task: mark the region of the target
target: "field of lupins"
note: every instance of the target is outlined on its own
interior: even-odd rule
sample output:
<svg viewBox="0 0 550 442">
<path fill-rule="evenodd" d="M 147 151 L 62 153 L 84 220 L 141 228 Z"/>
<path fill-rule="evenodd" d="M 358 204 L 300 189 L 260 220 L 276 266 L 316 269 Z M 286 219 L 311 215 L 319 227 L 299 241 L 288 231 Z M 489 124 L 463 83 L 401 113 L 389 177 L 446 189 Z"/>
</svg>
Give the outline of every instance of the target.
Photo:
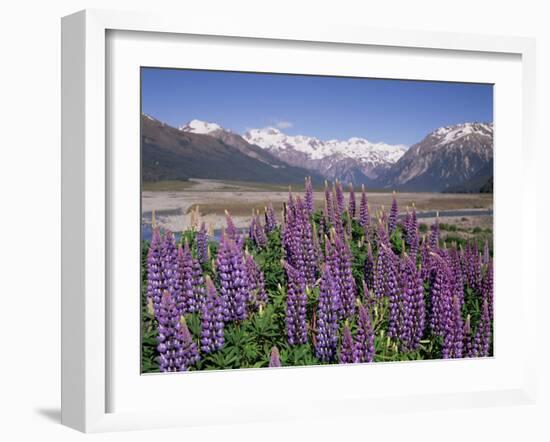
<svg viewBox="0 0 550 442">
<path fill-rule="evenodd" d="M 421 237 L 414 207 L 400 214 L 394 197 L 389 212 L 369 213 L 368 199 L 363 187 L 357 202 L 353 187 L 346 196 L 341 182 L 325 188 L 324 208 L 315 209 L 311 182 L 306 178 L 305 195 L 294 195 L 290 190 L 279 224 L 271 205 L 261 214 L 255 212 L 248 230 L 238 231 L 228 211 L 220 240 L 216 241 L 200 220 L 177 241 L 173 233 L 154 226 L 152 239 L 142 246 L 142 373 L 156 372 L 314 365 L 479 357 L 491 356 L 493 351 L 493 265 L 489 243 L 470 242 L 463 246 L 441 241 L 438 221 Z"/>
</svg>

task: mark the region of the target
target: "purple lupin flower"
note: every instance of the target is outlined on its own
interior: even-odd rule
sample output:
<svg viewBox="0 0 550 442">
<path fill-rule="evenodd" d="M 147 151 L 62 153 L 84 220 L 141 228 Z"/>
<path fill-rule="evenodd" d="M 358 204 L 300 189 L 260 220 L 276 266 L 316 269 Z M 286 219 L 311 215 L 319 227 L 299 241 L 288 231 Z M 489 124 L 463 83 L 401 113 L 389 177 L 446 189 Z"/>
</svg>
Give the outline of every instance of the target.
<svg viewBox="0 0 550 442">
<path fill-rule="evenodd" d="M 312 286 L 315 282 L 317 277 L 318 257 L 318 251 L 315 242 L 312 224 L 300 197 L 297 197 L 291 209 L 287 210 L 283 235 L 283 245 L 285 252 L 286 260 L 290 265 L 303 274 L 307 284 Z"/>
<path fill-rule="evenodd" d="M 418 346 L 424 331 L 425 315 L 424 294 L 422 281 L 414 263 L 408 255 L 404 255 L 399 262 L 399 290 L 390 299 L 390 322 L 389 329 L 395 336 L 388 334 L 399 342 L 402 350 L 407 351 L 415 350 Z M 396 320 L 395 324 L 391 323 Z"/>
<path fill-rule="evenodd" d="M 347 209 L 346 210 L 348 221 L 344 224 L 344 220 L 342 220 L 342 223 L 345 225 L 345 233 L 348 238 L 351 238 L 352 236 L 352 219 Z"/>
<path fill-rule="evenodd" d="M 370 317 L 365 306 L 361 305 L 359 306 L 358 327 L 355 339 L 354 352 L 354 362 L 358 363 L 371 362 L 373 361 L 375 352 L 374 341 L 374 333 Z"/>
<path fill-rule="evenodd" d="M 265 230 L 266 234 L 276 229 L 277 225 L 277 224 L 272 203 L 271 202 L 264 208 L 265 216 Z"/>
<path fill-rule="evenodd" d="M 335 204 L 333 200 L 333 195 L 328 186 L 327 180 L 325 183 L 325 205 L 324 209 L 325 213 L 325 217 L 329 222 L 330 224 L 334 225 L 336 216 L 335 213 Z"/>
<path fill-rule="evenodd" d="M 316 357 L 323 362 L 335 362 L 338 342 L 338 312 L 337 293 L 330 267 L 325 263 L 321 276 L 319 297 L 317 309 L 316 322 L 315 347 Z"/>
<path fill-rule="evenodd" d="M 336 204 L 335 207 L 337 212 L 337 216 L 341 218 L 342 214 L 344 213 L 345 207 L 345 199 L 344 194 L 341 183 L 337 180 L 336 179 L 334 186 L 334 191 Z"/>
<path fill-rule="evenodd" d="M 249 289 L 249 284 L 241 248 L 228 236 L 225 234 L 220 242 L 216 263 L 216 267 L 220 282 L 220 293 L 223 304 L 223 313 L 225 322 L 245 320 L 247 316 L 247 303 L 250 298 Z"/>
<path fill-rule="evenodd" d="M 438 254 L 441 257 L 445 260 L 446 260 L 449 266 L 450 266 L 451 261 L 449 253 L 449 251 L 447 248 L 445 243 L 444 243 L 442 248 L 438 248 L 434 250 L 434 253 Z"/>
<path fill-rule="evenodd" d="M 432 266 L 431 251 L 427 239 L 424 235 L 420 251 L 420 273 L 423 281 L 426 282 L 430 281 Z"/>
<path fill-rule="evenodd" d="M 156 316 L 159 309 L 162 297 L 163 291 L 165 288 L 164 281 L 162 276 L 161 261 L 161 240 L 160 233 L 158 228 L 154 228 L 147 256 L 147 299 L 148 303 L 152 303 L 155 316 Z"/>
<path fill-rule="evenodd" d="M 450 278 L 450 272 L 447 262 L 437 254 L 432 252 L 432 274 L 430 286 L 430 329 L 434 335 L 444 337 L 452 326 L 452 284 Z"/>
<path fill-rule="evenodd" d="M 197 247 L 197 254 L 200 264 L 204 265 L 209 260 L 208 255 L 208 234 L 205 223 L 202 221 L 200 228 L 197 233 L 196 237 Z"/>
<path fill-rule="evenodd" d="M 295 199 L 292 192 L 291 186 L 289 186 L 288 197 L 287 201 L 286 208 L 288 211 L 294 211 L 295 209 Z"/>
<path fill-rule="evenodd" d="M 364 184 L 363 186 L 362 184 L 361 195 L 359 214 L 359 223 L 362 228 L 366 231 L 368 229 L 370 222 L 370 217 L 369 213 L 367 197 Z"/>
<path fill-rule="evenodd" d="M 453 251 L 449 252 L 447 249 L 443 248 L 434 253 L 435 258 L 435 273 L 439 273 L 442 278 L 439 292 L 439 297 L 431 297 L 432 306 L 438 308 L 438 312 L 439 333 L 435 333 L 443 337 L 442 354 L 442 358 L 461 358 L 463 355 L 463 340 L 464 326 L 461 313 L 463 301 L 463 289 L 461 281 L 460 269 L 456 261 L 456 257 L 453 258 Z M 433 281 L 434 287 L 434 295 L 437 291 L 438 277 L 436 274 Z"/>
<path fill-rule="evenodd" d="M 286 271 L 287 279 L 286 319 L 285 317 L 287 338 L 290 345 L 298 345 L 307 343 L 307 335 L 306 312 L 307 300 L 305 279 L 301 273 L 295 269 L 289 264 L 285 262 L 284 267 Z"/>
<path fill-rule="evenodd" d="M 482 276 L 481 269 L 482 265 L 481 258 L 476 246 L 472 243 L 468 243 L 462 257 L 462 264 L 463 276 L 466 283 L 470 288 L 479 293 L 481 293 L 481 288 Z"/>
<path fill-rule="evenodd" d="M 470 269 L 471 280 L 469 281 L 469 285 L 476 291 L 479 293 L 482 293 L 482 278 L 483 270 L 482 255 L 479 251 L 476 244 L 471 247 L 470 264 L 471 271 Z"/>
<path fill-rule="evenodd" d="M 332 194 L 333 202 L 333 215 L 331 220 L 332 226 L 335 230 L 337 234 L 343 236 L 344 234 L 343 214 L 345 210 L 345 199 L 341 184 L 337 179 L 333 184 Z"/>
<path fill-rule="evenodd" d="M 464 283 L 462 271 L 461 266 L 461 260 L 460 255 L 457 249 L 453 248 L 448 252 L 447 257 L 447 261 L 449 265 L 453 289 L 452 289 L 454 294 L 459 297 L 460 302 L 462 303 L 464 299 Z"/>
<path fill-rule="evenodd" d="M 253 238 L 252 238 L 257 247 L 261 249 L 266 247 L 267 243 L 267 238 L 264 229 L 261 224 L 259 214 L 254 217 L 254 223 Z"/>
<path fill-rule="evenodd" d="M 178 341 L 179 321 L 180 316 L 175 301 L 168 290 L 164 290 L 156 317 L 158 322 L 157 348 L 159 368 L 161 372 L 169 372 L 180 371 L 181 367 L 181 362 L 178 358 L 177 351 L 180 344 Z"/>
<path fill-rule="evenodd" d="M 193 259 L 187 239 L 186 238 L 183 249 L 180 244 L 178 250 L 177 261 L 180 277 L 180 281 L 181 289 L 180 296 L 175 299 L 179 313 L 182 315 L 189 313 L 196 312 L 198 307 L 195 301 L 194 282 L 194 276 Z"/>
<path fill-rule="evenodd" d="M 326 206 L 324 206 L 323 210 L 323 214 L 319 219 L 319 227 L 318 232 L 319 238 L 322 238 L 324 235 L 328 234 L 328 226 L 329 222 L 328 221 L 328 216 L 326 210 Z"/>
<path fill-rule="evenodd" d="M 305 188 L 304 203 L 304 207 L 308 217 L 309 217 L 313 214 L 314 210 L 313 188 L 310 176 L 305 179 Z"/>
<path fill-rule="evenodd" d="M 206 281 L 206 299 L 201 310 L 201 349 L 203 353 L 210 353 L 218 350 L 222 348 L 224 344 L 224 322 L 222 301 L 218 294 L 216 289 L 211 279 L 207 276 Z"/>
<path fill-rule="evenodd" d="M 271 350 L 269 362 L 269 367 L 281 367 L 280 356 L 279 351 L 277 347 L 273 346 Z"/>
<path fill-rule="evenodd" d="M 409 253 L 412 258 L 416 261 L 419 243 L 418 230 L 418 226 L 416 212 L 414 204 L 413 203 L 412 211 L 408 220 L 405 227 L 406 233 L 406 242 L 409 248 Z"/>
<path fill-rule="evenodd" d="M 356 199 L 354 191 L 353 185 L 354 184 L 350 183 L 349 190 L 349 196 L 348 211 L 351 219 L 354 219 L 356 215 Z"/>
<path fill-rule="evenodd" d="M 354 362 L 354 343 L 352 335 L 349 327 L 346 323 L 344 326 L 339 356 L 339 364 L 348 364 Z"/>
<path fill-rule="evenodd" d="M 491 323 L 489 315 L 489 311 L 487 299 L 483 299 L 482 313 L 480 319 L 478 322 L 476 332 L 473 340 L 472 353 L 472 357 L 485 357 L 489 356 L 490 343 L 491 335 Z"/>
<path fill-rule="evenodd" d="M 305 275 L 305 262 L 301 240 L 303 232 L 302 233 L 303 224 L 300 218 L 300 213 L 297 209 L 293 199 L 291 195 L 289 195 L 289 201 L 292 201 L 292 204 L 288 203 L 285 215 L 285 221 L 283 235 L 283 246 L 285 253 L 286 261 L 303 274 Z"/>
<path fill-rule="evenodd" d="M 305 275 L 306 282 L 309 286 L 313 286 L 317 278 L 318 269 L 319 249 L 313 224 L 310 220 L 310 217 L 303 210 L 299 218 L 302 225 L 300 230 L 302 235 L 301 238 L 301 245 L 305 268 Z"/>
<path fill-rule="evenodd" d="M 204 303 L 206 295 L 204 284 L 204 280 L 202 268 L 198 259 L 192 258 L 192 278 L 193 294 L 194 302 L 192 303 L 194 307 L 193 311 L 199 311 Z"/>
<path fill-rule="evenodd" d="M 296 253 L 295 246 L 294 218 L 295 216 L 294 211 L 286 210 L 284 216 L 282 227 L 282 243 L 285 254 L 286 259 L 289 260 L 293 259 L 293 255 Z"/>
<path fill-rule="evenodd" d="M 492 322 L 493 316 L 494 315 L 493 308 L 494 310 L 493 303 L 493 261 L 489 259 L 481 284 L 482 299 L 487 300 L 488 307 L 489 317 Z"/>
<path fill-rule="evenodd" d="M 322 249 L 320 243 L 320 236 L 317 230 L 316 224 L 313 221 L 311 224 L 312 229 L 311 234 L 312 232 L 312 237 L 311 241 L 312 247 L 312 252 L 315 257 L 315 262 L 308 264 L 311 266 L 315 265 L 314 270 L 315 277 L 318 273 L 318 263 L 322 258 Z"/>
<path fill-rule="evenodd" d="M 380 242 L 374 275 L 374 282 L 373 287 L 376 298 L 380 299 L 384 297 L 390 298 L 395 295 L 397 288 L 397 271 L 396 264 L 397 258 L 389 246 Z M 397 310 L 392 313 L 397 315 Z"/>
<path fill-rule="evenodd" d="M 340 259 L 334 243 L 334 239 L 332 241 L 325 237 L 325 265 L 329 267 L 332 283 L 334 287 L 334 296 L 333 305 L 338 313 L 338 320 L 342 315 L 342 310 L 343 312 L 341 295 L 342 291 L 340 286 L 341 280 L 341 273 Z M 334 238 L 334 230 L 331 230 L 331 236 Z"/>
<path fill-rule="evenodd" d="M 471 324 L 471 318 L 469 314 L 468 314 L 464 323 L 463 338 L 463 357 L 472 357 L 473 349 L 472 335 Z"/>
<path fill-rule="evenodd" d="M 161 271 L 164 284 L 164 289 L 168 290 L 174 300 L 177 300 L 181 295 L 181 281 L 177 261 L 178 252 L 175 238 L 173 234 L 170 230 L 166 230 L 163 239 L 161 249 Z"/>
<path fill-rule="evenodd" d="M 374 289 L 374 282 L 375 264 L 373 256 L 372 251 L 371 243 L 369 242 L 367 246 L 367 254 L 364 267 L 364 277 L 366 285 L 370 289 Z"/>
<path fill-rule="evenodd" d="M 402 223 L 402 226 L 405 233 L 405 237 L 407 234 L 409 229 L 411 218 L 411 213 L 409 212 L 409 208 L 407 205 L 406 209 L 406 213 Z"/>
<path fill-rule="evenodd" d="M 391 268 L 390 273 L 391 278 L 384 283 L 385 287 L 384 292 L 388 298 L 389 304 L 388 336 L 397 341 L 402 340 L 406 342 L 410 341 L 411 317 L 411 310 L 409 306 L 410 301 L 408 292 L 400 287 L 398 287 L 397 269 L 392 265 L 386 268 Z M 387 252 L 387 247 L 382 244 L 382 250 L 378 252 L 384 256 Z M 389 258 L 385 261 L 389 263 Z M 408 275 L 399 275 L 405 277 Z M 393 258 L 394 262 L 397 257 Z"/>
<path fill-rule="evenodd" d="M 463 338 L 464 327 L 461 315 L 461 302 L 458 296 L 454 295 L 452 298 L 452 306 L 450 322 L 446 328 L 443 341 L 442 350 L 442 359 L 455 358 L 462 358 L 463 354 Z"/>
<path fill-rule="evenodd" d="M 395 191 L 393 193 L 391 209 L 390 210 L 390 214 L 388 220 L 388 231 L 390 235 L 392 234 L 395 229 L 397 225 L 398 213 L 398 208 Z"/>
<path fill-rule="evenodd" d="M 487 239 L 486 239 L 484 243 L 482 264 L 483 263 L 485 265 L 489 264 L 490 258 L 489 243 Z"/>
<path fill-rule="evenodd" d="M 413 291 L 412 297 L 413 321 L 413 327 L 410 348 L 413 349 L 417 349 L 424 335 L 426 322 L 426 309 L 424 293 L 424 285 L 420 274 L 417 270 L 415 281 L 416 287 Z M 414 267 L 414 262 L 411 261 L 413 265 Z"/>
<path fill-rule="evenodd" d="M 336 233 L 339 237 L 343 238 L 347 233 L 344 229 L 344 225 L 342 216 L 340 215 L 341 216 L 336 215 L 334 225 L 333 223 L 333 228 Z M 348 226 L 350 226 L 349 223 Z"/>
<path fill-rule="evenodd" d="M 265 292 L 264 275 L 255 262 L 253 256 L 247 253 L 245 259 L 247 278 L 248 276 L 250 298 L 249 302 L 254 311 L 258 311 L 262 307 L 266 305 L 268 300 L 266 290 Z"/>
<path fill-rule="evenodd" d="M 333 275 L 337 275 L 338 279 L 337 283 L 340 291 L 340 305 L 341 309 L 340 313 L 343 318 L 351 319 L 355 313 L 356 287 L 352 272 L 352 255 L 348 243 L 345 238 L 341 238 L 338 234 L 335 234 L 334 242 L 335 262 L 338 267 L 338 272 L 333 269 Z"/>
<path fill-rule="evenodd" d="M 225 235 L 226 235 L 232 240 L 237 241 L 239 235 L 236 227 L 232 218 L 230 214 L 227 210 L 225 210 L 226 224 Z"/>
<path fill-rule="evenodd" d="M 390 246 L 389 235 L 387 228 L 387 226 L 386 217 L 384 212 L 382 212 L 378 221 L 377 238 L 379 243 L 387 245 L 388 247 Z"/>
<path fill-rule="evenodd" d="M 371 293 L 370 289 L 365 280 L 365 279 L 362 280 L 363 296 L 363 304 L 369 308 L 375 303 L 373 303 L 374 299 Z"/>
<path fill-rule="evenodd" d="M 179 371 L 186 371 L 195 365 L 200 361 L 200 358 L 197 346 L 192 337 L 183 317 L 182 317 L 179 324 L 179 327 L 176 334 L 177 338 L 175 342 L 175 348 L 179 367 Z"/>
</svg>

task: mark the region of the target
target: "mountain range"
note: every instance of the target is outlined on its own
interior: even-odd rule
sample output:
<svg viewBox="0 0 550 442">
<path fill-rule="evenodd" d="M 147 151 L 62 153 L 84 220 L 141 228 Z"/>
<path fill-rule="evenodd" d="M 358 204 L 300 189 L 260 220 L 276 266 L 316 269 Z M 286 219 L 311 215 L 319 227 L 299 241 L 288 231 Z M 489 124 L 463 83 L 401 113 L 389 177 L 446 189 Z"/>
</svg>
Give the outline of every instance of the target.
<svg viewBox="0 0 550 442">
<path fill-rule="evenodd" d="M 440 128 L 430 133 L 418 143 L 410 147 L 407 151 L 387 172 L 377 183 L 382 187 L 390 187 L 394 189 L 403 189 L 415 191 L 448 191 L 454 188 L 472 188 L 479 182 L 478 190 L 493 174 L 493 125 L 489 123 L 464 123 Z"/>
<path fill-rule="evenodd" d="M 235 133 L 219 133 L 217 138 L 211 134 L 182 130 L 170 126 L 148 115 L 142 115 L 141 122 L 142 156 L 142 177 L 143 181 L 184 180 L 191 178 L 200 178 L 259 182 L 283 184 L 303 183 L 304 176 L 311 176 L 314 183 L 319 184 L 323 181 L 323 177 L 308 170 L 289 165 L 257 146 L 250 145 Z"/>
<path fill-rule="evenodd" d="M 383 143 L 373 143 L 366 139 L 357 137 L 346 140 L 334 140 L 323 141 L 315 137 L 301 136 L 289 136 L 275 128 L 269 127 L 264 129 L 253 129 L 246 132 L 242 137 L 250 143 L 259 146 L 286 162 L 317 171 L 328 179 L 339 179 L 346 182 L 359 182 L 372 180 L 378 178 L 405 153 L 407 147 L 403 145 L 391 145 Z"/>
<path fill-rule="evenodd" d="M 325 179 L 365 184 L 371 187 L 417 191 L 478 192 L 483 186 L 486 190 L 493 173 L 493 123 L 465 123 L 439 128 L 411 147 L 372 142 L 364 138 L 324 141 L 314 137 L 288 135 L 276 128 L 251 129 L 240 135 L 213 123 L 193 120 L 177 129 L 143 113 L 142 118 L 142 174 L 145 181 L 194 178 L 209 178 L 291 184 L 303 182 L 304 176 L 311 176 L 314 183 L 319 184 Z"/>
</svg>

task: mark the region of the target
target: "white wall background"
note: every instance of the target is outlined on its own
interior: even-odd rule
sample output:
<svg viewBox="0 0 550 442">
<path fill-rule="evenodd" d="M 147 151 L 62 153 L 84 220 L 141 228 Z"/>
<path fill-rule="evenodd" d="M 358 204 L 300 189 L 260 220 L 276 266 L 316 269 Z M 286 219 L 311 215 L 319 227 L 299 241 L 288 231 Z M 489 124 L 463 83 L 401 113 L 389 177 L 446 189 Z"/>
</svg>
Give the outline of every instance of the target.
<svg viewBox="0 0 550 442">
<path fill-rule="evenodd" d="M 361 421 L 339 420 L 309 423 L 289 422 L 279 424 L 223 427 L 218 428 L 95 435 L 94 440 L 127 440 L 138 441 L 161 437 L 173 440 L 346 440 L 465 440 L 549 440 L 550 391 L 548 379 L 550 342 L 546 318 L 549 307 L 546 271 L 549 248 L 545 226 L 549 213 L 541 203 L 548 188 L 548 143 L 545 133 L 550 121 L 548 101 L 550 97 L 550 14 L 544 9 L 547 2 L 532 0 L 514 1 L 464 0 L 451 2 L 424 0 L 361 1 L 341 0 L 334 2 L 287 0 L 268 1 L 226 0 L 179 1 L 157 0 L 66 0 L 48 1 L 21 0 L 3 4 L 0 16 L 0 209 L 0 242 L 0 439 L 7 441 L 30 440 L 82 440 L 85 436 L 59 425 L 60 309 L 60 17 L 83 8 L 99 8 L 170 11 L 181 15 L 182 22 L 193 21 L 193 14 L 208 14 L 226 17 L 241 16 L 274 20 L 314 21 L 323 27 L 337 22 L 376 27 L 533 36 L 537 38 L 538 67 L 538 131 L 539 233 L 538 258 L 540 302 L 539 338 L 540 356 L 539 403 L 535 406 L 513 407 L 371 416 Z"/>
</svg>

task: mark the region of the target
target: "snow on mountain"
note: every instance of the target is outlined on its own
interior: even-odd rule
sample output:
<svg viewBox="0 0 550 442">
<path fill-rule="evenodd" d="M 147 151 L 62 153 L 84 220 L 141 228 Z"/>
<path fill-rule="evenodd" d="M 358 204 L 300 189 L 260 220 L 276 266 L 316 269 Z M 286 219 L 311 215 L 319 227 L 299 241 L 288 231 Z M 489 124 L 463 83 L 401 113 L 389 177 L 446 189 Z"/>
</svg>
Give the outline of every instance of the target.
<svg viewBox="0 0 550 442">
<path fill-rule="evenodd" d="M 314 137 L 299 135 L 295 136 L 287 135 L 279 129 L 272 127 L 248 130 L 242 137 L 216 124 L 197 120 L 193 120 L 178 128 L 182 131 L 199 134 L 206 134 L 217 138 L 232 145 L 237 145 L 241 150 L 246 148 L 243 144 L 248 144 L 249 149 L 258 149 L 262 150 L 288 165 L 300 167 L 320 173 L 327 178 L 331 179 L 335 178 L 352 181 L 363 181 L 367 178 L 375 178 L 399 159 L 408 148 L 403 145 L 391 145 L 383 143 L 372 143 L 366 139 L 354 137 L 347 140 L 334 140 L 324 141 Z M 258 152 L 250 153 L 258 156 Z"/>
<path fill-rule="evenodd" d="M 278 129 L 271 127 L 261 129 L 252 129 L 246 132 L 243 136 L 248 142 L 273 151 L 292 149 L 305 154 L 312 160 L 319 160 L 334 155 L 355 159 L 370 159 L 374 156 L 380 160 L 393 163 L 399 159 L 408 148 L 403 145 L 391 145 L 383 143 L 373 143 L 365 139 L 354 137 L 347 140 L 334 140 L 323 141 L 317 138 L 313 137 L 299 135 L 295 136 L 286 135 Z"/>
<path fill-rule="evenodd" d="M 281 184 L 303 184 L 305 176 L 311 176 L 314 185 L 321 185 L 324 178 L 306 169 L 287 165 L 260 147 L 251 145 L 238 135 L 231 132 L 216 130 L 207 134 L 183 131 L 143 114 L 141 120 L 141 133 L 142 177 L 144 181 L 183 180 L 190 178 L 216 179 Z M 188 127 L 207 131 L 206 126 L 193 124 Z"/>
<path fill-rule="evenodd" d="M 492 123 L 465 123 L 461 124 L 443 127 L 442 127 L 432 132 L 429 136 L 439 139 L 438 145 L 447 145 L 453 143 L 466 136 L 475 134 L 479 136 L 483 136 L 492 138 L 493 134 L 493 127 Z"/>
<path fill-rule="evenodd" d="M 412 146 L 392 145 L 381 142 L 374 143 L 364 138 L 354 137 L 344 140 L 333 139 L 325 141 L 315 137 L 300 135 L 288 135 L 274 127 L 247 130 L 242 136 L 213 123 L 197 120 L 193 120 L 179 127 L 179 131 L 213 137 L 234 148 L 243 154 L 275 169 L 291 168 L 298 174 L 308 173 L 321 179 L 338 179 L 344 182 L 367 183 L 381 187 L 429 191 L 452 189 L 474 180 L 490 178 L 493 155 L 493 124 L 472 122 L 442 127 L 431 132 L 424 139 Z M 155 120 L 148 115 L 143 116 Z"/>
<path fill-rule="evenodd" d="M 225 130 L 221 126 L 215 123 L 211 123 L 195 119 L 190 121 L 186 124 L 179 127 L 179 130 L 186 132 L 194 133 L 199 134 L 210 134 L 213 132 L 220 130 Z"/>
<path fill-rule="evenodd" d="M 356 182 L 374 178 L 393 164 L 405 153 L 407 147 L 403 145 L 391 145 L 384 143 L 373 143 L 366 139 L 355 137 L 345 140 L 333 140 L 324 141 L 314 137 L 299 135 L 295 136 L 287 135 L 277 128 L 270 127 L 261 129 L 250 129 L 242 137 L 250 143 L 264 148 L 285 162 L 299 164 L 303 167 L 318 171 L 326 177 L 332 179 L 337 178 L 343 180 Z"/>
<path fill-rule="evenodd" d="M 407 151 L 385 174 L 379 182 L 384 187 L 427 191 L 442 190 L 457 188 L 474 179 L 485 182 L 492 176 L 493 146 L 493 123 L 463 123 L 450 126 L 442 127 L 430 133 L 418 143 L 410 147 Z"/>
</svg>

